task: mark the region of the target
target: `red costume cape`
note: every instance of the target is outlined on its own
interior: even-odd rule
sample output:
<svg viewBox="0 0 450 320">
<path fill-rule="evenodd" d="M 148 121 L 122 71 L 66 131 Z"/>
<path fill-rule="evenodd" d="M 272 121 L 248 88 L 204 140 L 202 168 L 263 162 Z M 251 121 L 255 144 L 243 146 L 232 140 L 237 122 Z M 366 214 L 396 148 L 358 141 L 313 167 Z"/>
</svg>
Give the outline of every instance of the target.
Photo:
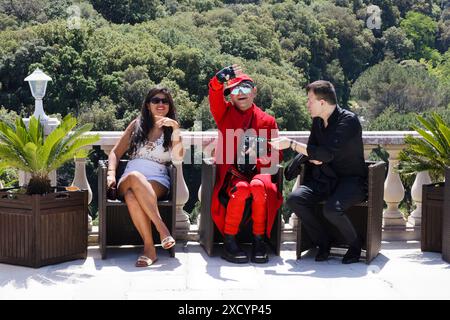
<svg viewBox="0 0 450 320">
<path fill-rule="evenodd" d="M 223 90 L 223 85 L 214 77 L 209 84 L 209 95 L 210 109 L 220 132 L 215 154 L 217 166 L 215 186 L 214 186 L 211 210 L 212 217 L 214 222 L 223 235 L 224 231 L 226 208 L 219 202 L 219 191 L 223 185 L 226 174 L 228 170 L 233 164 L 226 164 L 226 158 L 235 160 L 237 142 L 235 138 L 233 155 L 225 155 L 224 149 L 227 144 L 226 129 L 242 129 L 246 123 L 251 123 L 250 128 L 254 129 L 259 133 L 259 129 L 266 129 L 268 139 L 275 138 L 271 136 L 271 129 L 278 130 L 276 122 L 274 118 L 263 111 L 254 104 L 247 110 L 243 112 L 233 106 L 232 102 L 228 102 L 224 99 Z M 283 201 L 282 194 L 278 192 L 275 184 L 271 182 L 271 176 L 267 175 L 258 175 L 253 177 L 260 180 L 264 183 L 267 195 L 267 219 L 266 234 L 269 237 L 277 212 Z M 266 164 L 261 163 L 261 159 L 257 159 L 257 170 L 259 174 L 262 167 L 270 167 L 270 163 Z M 267 146 L 267 156 L 270 157 L 270 145 Z M 281 164 L 282 152 L 279 150 L 279 161 Z"/>
</svg>

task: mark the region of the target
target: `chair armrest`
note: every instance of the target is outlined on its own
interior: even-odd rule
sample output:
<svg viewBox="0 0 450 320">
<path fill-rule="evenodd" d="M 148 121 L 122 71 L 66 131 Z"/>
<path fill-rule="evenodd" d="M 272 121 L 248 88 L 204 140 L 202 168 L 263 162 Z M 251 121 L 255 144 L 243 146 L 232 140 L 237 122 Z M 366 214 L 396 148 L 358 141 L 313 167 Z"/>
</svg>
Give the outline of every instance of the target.
<svg viewBox="0 0 450 320">
<path fill-rule="evenodd" d="M 384 185 L 385 177 L 387 169 L 386 162 L 381 161 L 368 165 L 368 206 L 374 208 L 378 208 L 383 206 L 384 190 Z"/>
<path fill-rule="evenodd" d="M 106 160 L 99 160 L 98 171 L 98 190 L 99 204 L 101 201 L 106 202 L 107 198 L 106 196 L 107 190 L 107 177 L 108 161 Z"/>
<path fill-rule="evenodd" d="M 174 164 L 170 164 L 168 167 L 168 171 L 171 184 L 170 187 L 170 197 L 171 201 L 176 202 L 177 181 L 177 170 Z"/>
</svg>

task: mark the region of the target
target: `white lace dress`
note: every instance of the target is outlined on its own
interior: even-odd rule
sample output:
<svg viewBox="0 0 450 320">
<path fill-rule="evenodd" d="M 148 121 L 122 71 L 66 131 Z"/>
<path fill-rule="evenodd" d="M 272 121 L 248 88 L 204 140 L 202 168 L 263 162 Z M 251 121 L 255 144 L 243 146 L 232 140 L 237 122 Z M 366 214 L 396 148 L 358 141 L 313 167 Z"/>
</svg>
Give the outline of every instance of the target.
<svg viewBox="0 0 450 320">
<path fill-rule="evenodd" d="M 171 160 L 170 148 L 166 151 L 164 150 L 163 143 L 163 135 L 154 142 L 147 142 L 144 146 L 144 144 L 139 145 L 135 153 L 131 157 L 129 162 L 128 162 L 124 172 L 118 183 L 118 186 L 128 174 L 134 171 L 138 171 L 146 177 L 147 181 L 157 181 L 168 189 L 170 189 L 170 178 L 167 169 L 167 165 Z"/>
</svg>

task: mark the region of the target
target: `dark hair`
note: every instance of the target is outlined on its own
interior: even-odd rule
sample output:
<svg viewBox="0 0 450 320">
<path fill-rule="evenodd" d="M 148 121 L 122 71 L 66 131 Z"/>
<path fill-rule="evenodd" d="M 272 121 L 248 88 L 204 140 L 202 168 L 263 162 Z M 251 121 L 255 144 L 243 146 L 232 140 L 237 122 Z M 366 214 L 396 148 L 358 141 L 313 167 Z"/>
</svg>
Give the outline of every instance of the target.
<svg viewBox="0 0 450 320">
<path fill-rule="evenodd" d="M 137 119 L 135 127 L 133 132 L 131 136 L 131 140 L 129 152 L 130 155 L 134 154 L 137 150 L 138 146 L 142 143 L 147 143 L 148 135 L 150 131 L 154 126 L 154 122 L 153 117 L 150 112 L 147 106 L 150 102 L 153 97 L 158 94 L 164 94 L 169 102 L 169 109 L 168 114 L 165 116 L 172 119 L 177 120 L 176 112 L 172 96 L 168 88 L 160 86 L 156 86 L 149 91 L 143 103 L 141 110 L 141 115 Z M 172 138 L 173 128 L 169 127 L 163 127 L 164 142 L 163 143 L 164 150 L 167 151 L 172 145 L 171 136 Z"/>
<path fill-rule="evenodd" d="M 331 105 L 336 105 L 337 103 L 337 99 L 335 89 L 332 83 L 328 81 L 322 80 L 318 80 L 307 85 L 306 88 L 307 93 L 312 90 L 314 94 L 317 98 L 322 99 L 326 101 Z"/>
</svg>

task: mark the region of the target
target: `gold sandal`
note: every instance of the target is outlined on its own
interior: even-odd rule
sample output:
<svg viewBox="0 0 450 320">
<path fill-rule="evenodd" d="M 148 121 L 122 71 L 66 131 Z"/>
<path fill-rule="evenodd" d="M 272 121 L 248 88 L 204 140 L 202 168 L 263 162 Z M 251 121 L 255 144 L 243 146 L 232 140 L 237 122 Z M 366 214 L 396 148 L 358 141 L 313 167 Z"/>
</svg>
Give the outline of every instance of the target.
<svg viewBox="0 0 450 320">
<path fill-rule="evenodd" d="M 168 236 L 162 240 L 161 243 L 162 247 L 167 250 L 173 247 L 176 243 L 173 237 L 172 236 Z"/>
</svg>

